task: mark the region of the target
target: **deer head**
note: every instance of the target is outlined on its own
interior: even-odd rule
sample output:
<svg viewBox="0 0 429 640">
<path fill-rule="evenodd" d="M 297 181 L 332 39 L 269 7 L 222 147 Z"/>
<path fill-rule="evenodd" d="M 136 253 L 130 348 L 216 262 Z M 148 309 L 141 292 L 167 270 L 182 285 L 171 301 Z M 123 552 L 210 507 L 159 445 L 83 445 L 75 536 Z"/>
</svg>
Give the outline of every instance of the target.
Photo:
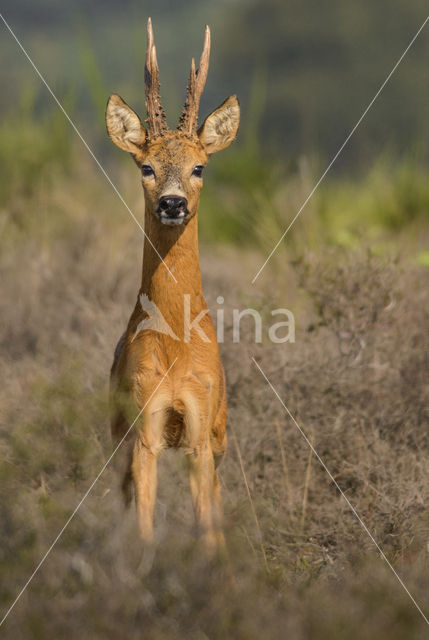
<svg viewBox="0 0 429 640">
<path fill-rule="evenodd" d="M 147 212 L 154 215 L 163 225 L 174 226 L 186 224 L 197 211 L 202 183 L 202 173 L 210 155 L 227 147 L 234 140 L 239 126 L 240 110 L 236 96 L 230 96 L 206 118 L 201 127 L 197 128 L 199 104 L 208 73 L 210 49 L 210 29 L 206 26 L 203 50 L 198 70 L 194 69 L 196 64 L 192 58 L 186 101 L 176 130 L 168 130 L 165 113 L 160 101 L 159 86 L 159 72 L 150 17 L 147 26 L 147 46 L 145 70 L 145 85 L 147 117 L 145 127 L 136 113 L 116 93 L 110 96 L 106 111 L 106 123 L 109 136 L 118 147 L 130 153 L 141 170 Z"/>
</svg>

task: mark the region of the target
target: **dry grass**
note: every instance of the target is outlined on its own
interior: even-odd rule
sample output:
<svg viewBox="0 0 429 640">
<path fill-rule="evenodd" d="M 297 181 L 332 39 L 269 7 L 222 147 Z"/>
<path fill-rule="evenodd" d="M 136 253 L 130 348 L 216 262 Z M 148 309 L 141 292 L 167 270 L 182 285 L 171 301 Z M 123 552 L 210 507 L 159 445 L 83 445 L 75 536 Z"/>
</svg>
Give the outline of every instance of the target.
<svg viewBox="0 0 429 640">
<path fill-rule="evenodd" d="M 264 313 L 280 305 L 293 309 L 298 325 L 295 345 L 254 345 L 250 323 L 240 344 L 232 344 L 230 321 L 222 354 L 228 380 L 229 420 L 234 432 L 221 473 L 225 505 L 229 563 L 205 566 L 194 537 L 187 480 L 180 456 L 167 453 L 161 461 L 157 522 L 156 556 L 142 559 L 132 516 L 125 517 L 117 500 L 114 472 L 107 470 L 3 626 L 2 636 L 15 639 L 70 638 L 225 638 L 362 639 L 392 640 L 427 637 L 427 625 L 358 523 L 251 360 L 256 359 L 421 606 L 428 612 L 428 430 L 428 352 L 429 300 L 427 272 L 402 261 L 383 261 L 367 252 L 341 253 L 338 249 L 305 256 L 291 266 L 282 256 L 254 288 L 249 283 L 260 262 L 260 256 L 205 248 L 203 255 L 205 287 L 209 303 L 224 295 L 227 320 L 232 307 L 256 306 Z M 1 445 L 1 605 L 5 611 L 111 452 L 106 401 L 109 368 L 114 346 L 136 298 L 141 260 L 141 235 L 109 197 L 102 212 L 96 193 L 65 197 L 60 183 L 56 191 L 34 197 L 24 231 L 8 222 L 0 262 L 2 277 Z"/>
</svg>

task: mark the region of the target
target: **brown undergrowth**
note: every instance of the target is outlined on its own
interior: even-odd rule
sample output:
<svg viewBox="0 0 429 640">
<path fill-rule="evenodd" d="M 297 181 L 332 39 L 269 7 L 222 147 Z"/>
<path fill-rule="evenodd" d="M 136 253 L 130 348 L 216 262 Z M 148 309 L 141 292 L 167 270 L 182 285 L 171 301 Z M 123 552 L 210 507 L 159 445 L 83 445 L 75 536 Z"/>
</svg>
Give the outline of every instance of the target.
<svg viewBox="0 0 429 640">
<path fill-rule="evenodd" d="M 125 517 L 117 500 L 115 475 L 109 466 L 1 628 L 4 638 L 189 638 L 398 639 L 427 637 L 426 623 L 368 537 L 301 434 L 252 361 L 254 357 L 419 604 L 428 613 L 428 401 L 428 353 L 429 299 L 426 270 L 403 258 L 395 260 L 373 256 L 370 250 L 329 248 L 288 261 L 283 251 L 252 288 L 250 283 L 262 256 L 233 249 L 202 249 L 205 289 L 210 306 L 216 311 L 216 296 L 223 295 L 226 325 L 222 356 L 228 381 L 229 449 L 221 473 L 229 560 L 208 566 L 202 560 L 194 534 L 186 475 L 181 456 L 167 452 L 160 463 L 160 486 L 156 517 L 157 543 L 154 557 L 142 557 L 132 516 Z M 2 274 L 1 393 L 1 607 L 5 612 L 103 465 L 111 450 L 107 412 L 107 385 L 113 349 L 133 305 L 139 282 L 142 237 L 131 221 L 112 222 L 109 215 L 120 206 L 114 203 L 98 219 L 88 207 L 89 195 L 67 200 L 54 191 L 46 201 L 42 191 L 33 201 L 32 216 L 43 216 L 26 222 L 27 231 L 8 230 L 0 265 Z M 263 344 L 255 344 L 252 319 L 243 320 L 240 344 L 232 343 L 232 309 L 249 307 L 257 308 L 268 323 L 272 308 L 287 307 L 296 315 L 296 342 L 273 346 L 264 335 Z M 60 222 L 49 211 L 66 217 Z"/>
</svg>

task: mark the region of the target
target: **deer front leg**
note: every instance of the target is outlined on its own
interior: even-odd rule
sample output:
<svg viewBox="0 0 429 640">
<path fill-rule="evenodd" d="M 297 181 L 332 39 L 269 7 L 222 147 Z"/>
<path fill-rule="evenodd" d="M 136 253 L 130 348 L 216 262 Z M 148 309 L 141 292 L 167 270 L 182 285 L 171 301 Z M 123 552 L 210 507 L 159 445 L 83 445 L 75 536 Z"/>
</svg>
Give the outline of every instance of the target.
<svg viewBox="0 0 429 640">
<path fill-rule="evenodd" d="M 157 456 L 143 443 L 142 438 L 138 436 L 135 443 L 133 452 L 132 471 L 135 488 L 135 494 L 138 523 L 141 536 L 144 542 L 151 543 L 153 539 L 153 517 L 157 486 Z"/>
<path fill-rule="evenodd" d="M 212 423 L 214 413 L 213 400 L 211 395 L 212 385 L 207 383 L 206 390 L 210 392 L 203 399 L 198 389 L 182 398 L 186 408 L 184 419 L 188 450 L 189 472 L 190 485 L 195 516 L 204 544 L 209 555 L 213 555 L 215 551 L 224 549 L 225 545 L 222 529 L 222 520 L 223 512 L 217 468 L 223 457 L 226 445 L 225 427 L 223 423 L 223 429 L 215 428 L 219 434 L 213 442 L 214 427 L 220 426 Z"/>
<path fill-rule="evenodd" d="M 217 537 L 214 530 L 214 508 L 215 474 L 213 454 L 207 437 L 204 441 L 197 446 L 192 453 L 188 454 L 189 466 L 189 477 L 195 518 L 201 534 L 203 542 L 209 555 L 212 555 L 217 546 Z"/>
<path fill-rule="evenodd" d="M 143 415 L 143 421 L 138 430 L 133 452 L 132 469 L 132 474 L 134 482 L 138 523 L 141 536 L 144 542 L 150 543 L 153 539 L 153 518 L 157 487 L 157 458 L 163 446 L 163 433 L 166 419 L 164 407 L 154 403 Z"/>
<path fill-rule="evenodd" d="M 218 472 L 217 468 L 215 468 L 214 473 L 214 479 L 213 494 L 214 498 L 213 502 L 214 506 L 214 512 L 213 521 L 215 529 L 218 548 L 222 553 L 225 552 L 226 547 L 224 534 L 223 531 L 223 503 L 220 490 L 220 484 Z"/>
</svg>

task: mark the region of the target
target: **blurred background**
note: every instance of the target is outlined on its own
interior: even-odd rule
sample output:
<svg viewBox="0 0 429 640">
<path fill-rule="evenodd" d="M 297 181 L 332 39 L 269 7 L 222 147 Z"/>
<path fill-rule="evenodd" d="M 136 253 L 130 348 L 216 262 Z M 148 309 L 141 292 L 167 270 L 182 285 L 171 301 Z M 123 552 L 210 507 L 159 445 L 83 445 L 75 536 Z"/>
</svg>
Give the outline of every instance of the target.
<svg viewBox="0 0 429 640">
<path fill-rule="evenodd" d="M 200 111 L 202 118 L 233 92 L 239 96 L 243 114 L 238 142 L 226 156 L 213 161 L 212 189 L 204 194 L 208 209 L 202 222 L 203 239 L 236 242 L 263 241 L 267 248 L 289 220 L 347 136 L 425 18 L 424 0 L 385 2 L 295 2 L 242 0 L 159 2 L 114 2 L 45 0 L 13 2 L 6 0 L 3 6 L 4 15 L 96 154 L 110 166 L 127 161 L 114 151 L 105 134 L 104 111 L 108 94 L 117 92 L 145 118 L 143 75 L 145 48 L 145 25 L 148 14 L 153 17 L 161 73 L 162 95 L 170 126 L 175 127 L 183 103 L 191 56 L 200 56 L 204 24 L 211 23 L 213 44 L 210 72 Z M 428 38 L 421 34 L 333 168 L 319 197 L 314 199 L 315 216 L 323 218 L 324 235 L 337 242 L 351 244 L 363 234 L 399 227 L 426 217 L 429 200 L 426 187 L 429 86 L 427 80 Z M 0 98 L 2 126 L 2 198 L 21 177 L 27 186 L 39 179 L 51 162 L 58 168 L 68 163 L 77 141 L 74 133 L 6 29 L 1 40 L 3 91 Z M 262 223 L 260 207 L 270 199 L 271 218 Z M 244 216 L 234 205 L 242 197 Z M 287 195 L 282 188 L 288 180 L 292 183 Z M 298 188 L 297 201 L 289 198 Z M 215 192 L 222 193 L 221 208 Z M 221 209 L 213 223 L 214 209 Z"/>
<path fill-rule="evenodd" d="M 128 638 L 138 640 L 256 638 L 307 640 L 419 640 L 427 637 L 427 623 L 377 551 L 252 362 L 255 357 L 426 615 L 429 610 L 429 489 L 428 388 L 429 266 L 429 22 L 255 283 L 250 282 L 426 18 L 428 4 L 421 0 L 300 0 L 164 0 L 152 1 L 74 0 L 3 0 L 1 12 L 138 219 L 145 219 L 139 172 L 132 160 L 109 141 L 103 120 L 108 95 L 116 91 L 145 119 L 143 78 L 147 17 L 152 16 L 161 75 L 161 93 L 170 126 L 174 128 L 183 104 L 191 56 L 200 57 L 205 23 L 212 27 L 211 65 L 200 111 L 201 119 L 234 92 L 241 99 L 242 121 L 236 143 L 212 158 L 205 174 L 199 217 L 204 291 L 214 318 L 218 296 L 224 297 L 225 343 L 219 346 L 227 378 L 229 448 L 221 469 L 229 560 L 206 567 L 196 540 L 183 457 L 165 452 L 160 461 L 154 556 L 142 556 L 131 511 L 126 517 L 119 501 L 118 478 L 109 465 L 0 630 L 3 637 L 15 640 Z M 129 318 L 140 285 L 142 234 L 4 25 L 0 21 L 0 379 L 0 606 L 5 613 L 110 455 L 108 380 L 114 347 Z M 243 320 L 240 343 L 232 343 L 232 309 L 256 308 L 269 328 L 273 322 L 270 310 L 287 307 L 295 314 L 296 342 L 273 346 L 265 335 L 256 345 L 251 319 Z"/>
<path fill-rule="evenodd" d="M 14 2 L 7 0 L 3 6 L 4 14 L 61 100 L 70 101 L 86 134 L 99 141 L 106 95 L 114 90 L 125 95 L 138 111 L 143 112 L 143 74 L 146 16 L 152 16 L 156 32 L 164 101 L 171 126 L 175 126 L 183 100 L 191 56 L 199 57 L 205 23 L 212 25 L 213 47 L 210 74 L 203 100 L 201 116 L 232 92 L 238 93 L 243 107 L 242 143 L 257 145 L 288 162 L 301 155 L 318 153 L 325 161 L 334 154 L 425 18 L 426 5 L 422 0 L 373 2 L 367 0 L 357 3 L 335 1 L 297 2 L 242 0 L 158 2 L 126 0 L 118 7 L 117 2 L 47 0 Z M 429 131 L 427 108 L 429 93 L 427 78 L 428 41 L 424 34 L 416 43 L 340 163 L 343 169 L 365 168 L 386 147 L 399 154 L 417 149 L 424 150 Z M 51 107 L 51 100 L 11 38 L 2 38 L 3 82 L 7 87 L 1 98 L 1 112 L 4 117 L 23 99 L 23 88 L 32 93 L 36 114 Z"/>
</svg>

